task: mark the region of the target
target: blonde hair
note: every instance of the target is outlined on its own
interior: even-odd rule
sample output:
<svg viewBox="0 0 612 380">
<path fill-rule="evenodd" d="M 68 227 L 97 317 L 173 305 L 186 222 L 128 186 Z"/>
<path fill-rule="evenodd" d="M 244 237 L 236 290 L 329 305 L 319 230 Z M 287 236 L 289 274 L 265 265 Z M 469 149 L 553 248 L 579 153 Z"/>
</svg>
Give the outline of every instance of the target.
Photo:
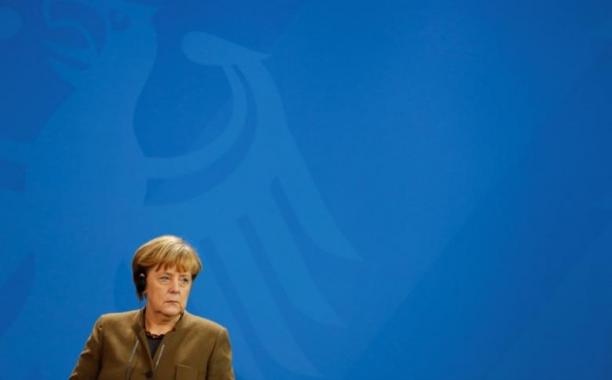
<svg viewBox="0 0 612 380">
<path fill-rule="evenodd" d="M 183 272 L 190 272 L 194 281 L 198 274 L 202 269 L 202 263 L 197 253 L 193 247 L 184 240 L 176 236 L 170 235 L 164 235 L 155 238 L 145 243 L 136 250 L 132 262 L 133 280 L 135 285 L 138 298 L 143 300 L 143 295 L 146 285 L 146 276 L 150 269 L 176 267 L 177 270 Z"/>
</svg>

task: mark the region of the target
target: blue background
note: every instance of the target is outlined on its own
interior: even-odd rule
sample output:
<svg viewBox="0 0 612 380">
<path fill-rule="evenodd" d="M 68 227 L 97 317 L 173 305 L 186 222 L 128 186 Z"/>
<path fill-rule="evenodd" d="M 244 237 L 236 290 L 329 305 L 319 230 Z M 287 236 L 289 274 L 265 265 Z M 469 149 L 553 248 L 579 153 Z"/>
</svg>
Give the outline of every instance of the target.
<svg viewBox="0 0 612 380">
<path fill-rule="evenodd" d="M 262 1 L 153 1 L 1 0 L 0 7 L 0 190 L 2 266 L 0 273 L 0 375 L 2 379 L 67 379 L 95 319 L 102 313 L 139 308 L 130 279 L 130 257 L 141 243 L 164 232 L 181 235 L 198 247 L 206 268 L 195 284 L 188 309 L 226 325 L 231 333 L 237 379 L 612 379 L 612 148 L 612 3 L 604 1 Z"/>
</svg>

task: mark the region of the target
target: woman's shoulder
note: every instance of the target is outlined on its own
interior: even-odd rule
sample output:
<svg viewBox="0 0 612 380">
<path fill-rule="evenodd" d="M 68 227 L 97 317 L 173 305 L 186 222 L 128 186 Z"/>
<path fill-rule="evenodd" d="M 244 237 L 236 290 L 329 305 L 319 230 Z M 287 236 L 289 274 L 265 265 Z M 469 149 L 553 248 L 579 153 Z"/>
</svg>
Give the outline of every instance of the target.
<svg viewBox="0 0 612 380">
<path fill-rule="evenodd" d="M 223 325 L 209 319 L 185 312 L 183 317 L 184 319 L 183 323 L 186 328 L 210 332 L 218 334 L 227 330 Z"/>
<path fill-rule="evenodd" d="M 107 313 L 100 316 L 95 324 L 106 326 L 121 325 L 129 324 L 136 321 L 139 314 L 139 310 L 130 310 L 132 311 Z"/>
</svg>

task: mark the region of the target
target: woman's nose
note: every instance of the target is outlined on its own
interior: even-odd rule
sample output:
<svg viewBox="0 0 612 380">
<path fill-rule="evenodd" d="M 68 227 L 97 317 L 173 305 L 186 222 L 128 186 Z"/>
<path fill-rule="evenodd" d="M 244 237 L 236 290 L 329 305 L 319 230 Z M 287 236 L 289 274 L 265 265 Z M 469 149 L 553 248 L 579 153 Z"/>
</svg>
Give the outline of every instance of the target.
<svg viewBox="0 0 612 380">
<path fill-rule="evenodd" d="M 177 292 L 177 294 L 180 290 L 180 280 L 178 279 L 174 279 L 171 281 L 171 285 L 169 290 L 172 292 Z"/>
</svg>

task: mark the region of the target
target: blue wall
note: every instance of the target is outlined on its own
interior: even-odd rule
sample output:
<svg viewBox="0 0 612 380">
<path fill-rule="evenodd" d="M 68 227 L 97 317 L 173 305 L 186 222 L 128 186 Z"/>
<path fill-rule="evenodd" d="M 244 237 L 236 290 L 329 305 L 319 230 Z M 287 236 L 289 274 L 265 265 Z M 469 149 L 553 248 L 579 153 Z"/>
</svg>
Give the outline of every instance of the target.
<svg viewBox="0 0 612 380">
<path fill-rule="evenodd" d="M 206 269 L 196 282 L 188 309 L 228 326 L 232 338 L 237 376 L 242 380 L 284 379 L 612 379 L 612 91 L 612 2 L 598 1 L 269 1 L 214 0 L 0 1 L 0 237 L 3 267 L 0 274 L 0 375 L 2 379 L 66 379 L 98 315 L 139 307 L 130 280 L 130 259 L 137 245 L 163 232 L 183 236 L 199 249 Z"/>
</svg>

